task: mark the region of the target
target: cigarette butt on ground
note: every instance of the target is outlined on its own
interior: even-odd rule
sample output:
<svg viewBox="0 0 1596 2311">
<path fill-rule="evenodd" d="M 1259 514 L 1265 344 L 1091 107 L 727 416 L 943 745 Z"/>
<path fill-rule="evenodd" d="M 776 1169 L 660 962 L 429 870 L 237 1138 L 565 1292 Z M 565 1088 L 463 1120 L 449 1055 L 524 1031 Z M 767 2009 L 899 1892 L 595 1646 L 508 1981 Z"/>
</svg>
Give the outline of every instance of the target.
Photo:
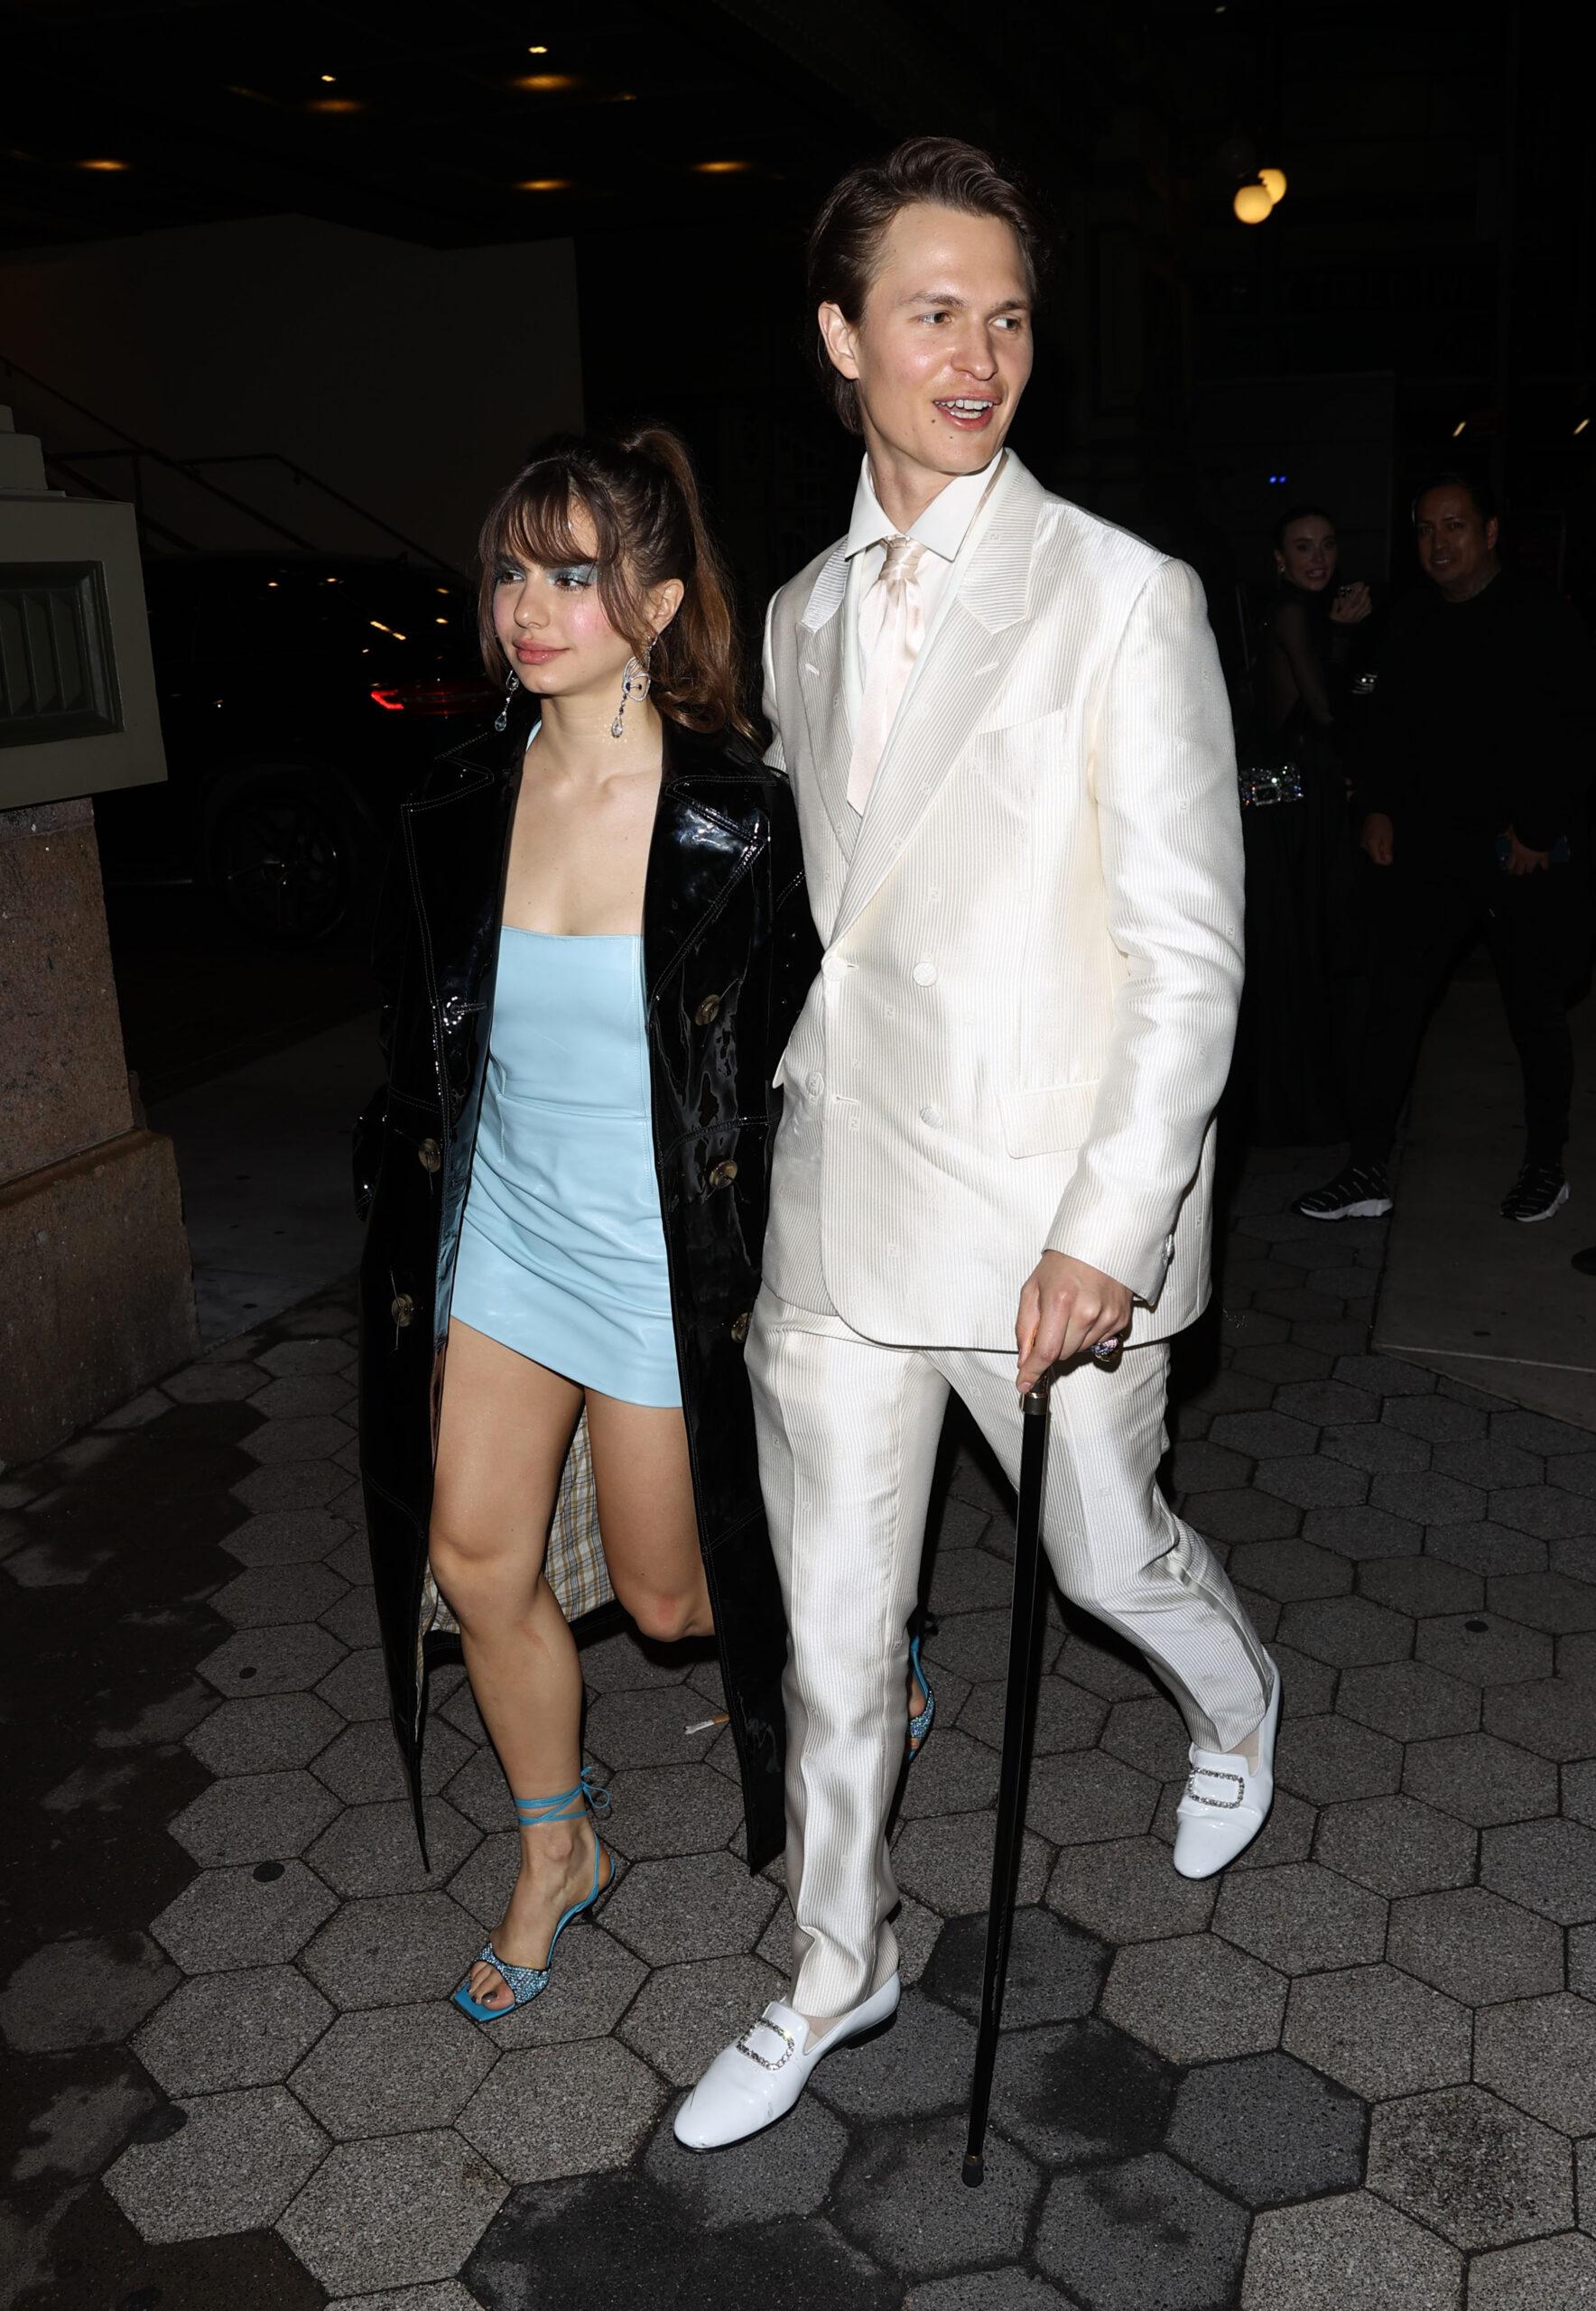
<svg viewBox="0 0 1596 2311">
<path fill-rule="evenodd" d="M 723 1727 L 729 1722 L 728 1713 L 723 1712 L 695 1722 L 690 1723 L 684 1727 L 684 1734 L 691 1735 Z"/>
</svg>

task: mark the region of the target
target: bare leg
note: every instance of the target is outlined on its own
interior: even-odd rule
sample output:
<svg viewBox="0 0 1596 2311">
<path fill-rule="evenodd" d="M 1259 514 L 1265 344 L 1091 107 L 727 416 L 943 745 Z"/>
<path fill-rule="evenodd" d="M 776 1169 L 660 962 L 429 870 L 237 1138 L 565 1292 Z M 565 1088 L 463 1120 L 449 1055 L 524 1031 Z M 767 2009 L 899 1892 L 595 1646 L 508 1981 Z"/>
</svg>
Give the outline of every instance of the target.
<svg viewBox="0 0 1596 2311">
<path fill-rule="evenodd" d="M 704 1573 L 683 1418 L 679 1407 L 638 1406 L 589 1389 L 587 1402 L 595 1485 L 607 1565 L 617 1597 L 644 1635 L 666 1642 L 713 1634 L 714 1620 Z"/>
<path fill-rule="evenodd" d="M 517 1798 L 543 1797 L 576 1786 L 580 1773 L 580 1672 L 571 1635 L 542 1569 L 562 1466 L 582 1404 L 575 1385 L 464 1324 L 452 1323 L 446 1367 L 430 1548 L 434 1578 L 459 1623 L 466 1666 L 476 1703 Z M 521 1872 L 494 1946 L 512 1963 L 542 1966 L 559 1916 L 591 1888 L 595 1842 L 589 1824 L 580 1820 L 522 1829 Z M 480 1963 L 471 1971 L 470 1993 L 484 2006 L 508 2006 L 511 1991 L 496 1970 Z"/>
</svg>

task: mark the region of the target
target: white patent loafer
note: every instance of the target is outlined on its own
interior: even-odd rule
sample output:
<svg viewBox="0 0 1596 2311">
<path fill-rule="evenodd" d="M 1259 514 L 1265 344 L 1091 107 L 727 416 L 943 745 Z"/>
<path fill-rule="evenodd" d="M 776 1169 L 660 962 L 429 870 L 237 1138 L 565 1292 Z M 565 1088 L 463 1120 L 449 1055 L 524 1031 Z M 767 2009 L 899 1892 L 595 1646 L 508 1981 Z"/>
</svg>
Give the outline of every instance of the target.
<svg viewBox="0 0 1596 2311">
<path fill-rule="evenodd" d="M 901 1989 L 896 1972 L 860 2006 L 840 2019 L 821 2040 L 805 2047 L 806 2027 L 802 2017 L 781 2001 L 772 2001 L 751 2029 L 719 2054 L 676 2114 L 673 2129 L 676 2141 L 692 2150 L 724 2148 L 757 2133 L 787 2114 L 795 2106 L 816 2064 L 835 2048 L 888 2020 L 897 2007 Z"/>
<path fill-rule="evenodd" d="M 1188 1784 L 1178 1806 L 1174 1860 L 1177 1872 L 1189 1879 L 1207 1879 L 1226 1868 L 1253 1842 L 1264 1825 L 1275 1794 L 1273 1767 L 1281 1698 L 1281 1676 L 1277 1666 L 1271 1663 L 1274 1687 L 1261 1728 L 1258 1767 L 1250 1769 L 1243 1755 L 1215 1752 L 1191 1746 Z"/>
</svg>

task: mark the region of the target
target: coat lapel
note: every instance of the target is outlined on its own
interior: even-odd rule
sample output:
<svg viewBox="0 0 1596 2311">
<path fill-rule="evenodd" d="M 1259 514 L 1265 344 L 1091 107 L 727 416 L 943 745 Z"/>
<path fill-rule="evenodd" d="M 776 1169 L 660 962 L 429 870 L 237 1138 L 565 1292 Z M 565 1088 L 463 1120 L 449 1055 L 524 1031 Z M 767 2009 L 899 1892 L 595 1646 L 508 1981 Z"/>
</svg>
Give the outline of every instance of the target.
<svg viewBox="0 0 1596 2311">
<path fill-rule="evenodd" d="M 848 716 L 844 669 L 844 602 L 849 566 L 840 544 L 821 567 L 796 628 L 800 682 L 807 726 L 809 762 L 831 826 L 845 857 L 854 845 L 858 824 L 846 798 L 853 736 Z"/>
<path fill-rule="evenodd" d="M 1025 614 L 1030 564 L 1044 493 L 1026 469 L 1014 459 L 988 520 L 970 544 L 968 563 L 949 580 L 956 589 L 937 626 L 888 739 L 856 840 L 832 938 L 840 937 L 858 916 L 894 865 L 984 719 L 1025 636 Z"/>
<path fill-rule="evenodd" d="M 728 889 L 758 851 L 763 837 L 747 808 L 753 789 L 728 777 L 728 738 L 724 732 L 705 738 L 667 720 L 663 772 L 652 840 L 644 904 L 644 957 L 647 996 L 654 1002 L 663 982 L 707 923 L 723 906 Z M 693 774 L 701 766 L 714 775 L 700 779 Z"/>
</svg>

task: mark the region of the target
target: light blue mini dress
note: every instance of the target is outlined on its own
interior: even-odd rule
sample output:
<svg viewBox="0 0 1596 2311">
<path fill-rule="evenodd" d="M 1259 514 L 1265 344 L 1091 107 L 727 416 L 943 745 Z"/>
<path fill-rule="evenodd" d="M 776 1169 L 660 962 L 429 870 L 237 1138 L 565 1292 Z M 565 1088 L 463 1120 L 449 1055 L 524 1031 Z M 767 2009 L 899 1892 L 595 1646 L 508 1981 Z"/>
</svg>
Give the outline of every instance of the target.
<svg viewBox="0 0 1596 2311">
<path fill-rule="evenodd" d="M 681 1403 L 666 1253 L 654 1156 L 641 938 L 625 935 L 554 935 L 502 927 L 487 1065 L 474 1164 L 461 1231 L 452 1304 L 455 1318 L 581 1386 L 636 1404 L 668 1407 Z"/>
</svg>

